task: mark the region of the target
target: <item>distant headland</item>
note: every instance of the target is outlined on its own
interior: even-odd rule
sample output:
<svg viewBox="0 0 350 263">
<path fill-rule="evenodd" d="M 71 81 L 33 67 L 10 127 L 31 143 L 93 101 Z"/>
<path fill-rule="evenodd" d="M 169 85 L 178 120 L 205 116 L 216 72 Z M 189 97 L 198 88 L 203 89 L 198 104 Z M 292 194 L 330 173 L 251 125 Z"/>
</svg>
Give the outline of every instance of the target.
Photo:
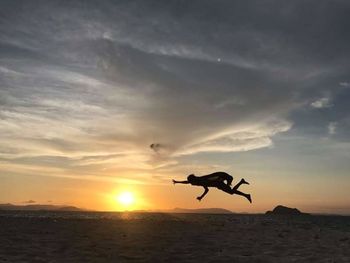
<svg viewBox="0 0 350 263">
<path fill-rule="evenodd" d="M 278 205 L 272 211 L 268 211 L 264 214 L 269 215 L 303 215 L 310 215 L 302 212 L 296 208 L 290 208 L 285 206 L 279 205 Z"/>
<path fill-rule="evenodd" d="M 8 203 L 6 204 L 0 204 L 0 210 L 8 210 L 27 211 L 85 211 L 82 209 L 78 208 L 74 206 L 70 206 L 50 205 L 37 204 L 23 205 L 16 205 Z"/>
</svg>

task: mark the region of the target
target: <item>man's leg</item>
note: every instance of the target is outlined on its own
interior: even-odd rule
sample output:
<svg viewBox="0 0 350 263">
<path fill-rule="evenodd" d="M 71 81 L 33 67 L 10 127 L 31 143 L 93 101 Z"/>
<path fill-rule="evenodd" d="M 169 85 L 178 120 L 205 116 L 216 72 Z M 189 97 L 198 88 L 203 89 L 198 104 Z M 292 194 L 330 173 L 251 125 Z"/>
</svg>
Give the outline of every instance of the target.
<svg viewBox="0 0 350 263">
<path fill-rule="evenodd" d="M 238 183 L 231 189 L 233 190 L 237 190 L 240 186 L 240 185 L 244 184 L 248 184 L 249 186 L 249 183 L 247 182 L 242 178 L 239 183 Z"/>
<path fill-rule="evenodd" d="M 229 175 L 228 174 L 226 178 L 227 184 L 227 185 L 231 186 L 232 185 L 233 177 Z"/>
<path fill-rule="evenodd" d="M 235 194 L 245 197 L 247 199 L 248 199 L 249 202 L 252 203 L 251 196 L 250 194 L 247 194 L 237 190 L 233 189 L 231 190 L 231 194 Z"/>
<path fill-rule="evenodd" d="M 219 174 L 220 180 L 217 181 L 222 181 L 222 182 L 226 181 L 226 184 L 229 186 L 231 186 L 233 179 L 233 177 L 232 176 L 228 174 L 223 172 L 220 172 L 216 174 Z"/>
<path fill-rule="evenodd" d="M 244 193 L 239 191 L 235 188 L 238 185 L 237 189 L 238 188 L 240 184 L 244 183 L 245 182 L 240 182 L 233 188 L 232 189 L 226 184 L 222 183 L 217 185 L 216 187 L 221 190 L 227 193 L 232 195 L 235 194 L 242 196 L 243 196 L 248 199 L 248 200 L 251 204 L 251 201 L 252 203 L 251 196 L 252 195 Z"/>
</svg>

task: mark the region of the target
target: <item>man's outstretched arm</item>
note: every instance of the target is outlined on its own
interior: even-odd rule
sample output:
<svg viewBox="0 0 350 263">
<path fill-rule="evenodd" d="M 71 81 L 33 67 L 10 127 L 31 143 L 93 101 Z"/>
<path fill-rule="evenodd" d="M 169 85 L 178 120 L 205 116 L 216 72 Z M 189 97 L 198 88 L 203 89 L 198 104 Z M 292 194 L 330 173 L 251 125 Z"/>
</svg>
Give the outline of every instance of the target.
<svg viewBox="0 0 350 263">
<path fill-rule="evenodd" d="M 188 184 L 190 183 L 186 180 L 187 181 L 180 181 L 172 180 L 173 184 L 179 183 L 184 184 Z"/>
<path fill-rule="evenodd" d="M 209 191 L 208 187 L 205 187 L 204 185 L 204 189 L 205 189 L 202 195 L 198 197 L 197 196 L 197 200 L 201 201 L 202 197 L 203 199 L 204 197 L 208 192 Z"/>
</svg>

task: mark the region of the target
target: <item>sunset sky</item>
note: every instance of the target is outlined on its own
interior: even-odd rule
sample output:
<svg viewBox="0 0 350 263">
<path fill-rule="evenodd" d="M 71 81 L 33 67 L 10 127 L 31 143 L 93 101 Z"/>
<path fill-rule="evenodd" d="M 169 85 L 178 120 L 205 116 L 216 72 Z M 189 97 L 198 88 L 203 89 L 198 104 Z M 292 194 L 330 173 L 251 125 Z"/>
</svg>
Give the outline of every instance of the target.
<svg viewBox="0 0 350 263">
<path fill-rule="evenodd" d="M 96 210 L 196 208 L 220 207 L 239 212 L 264 212 L 279 204 L 298 208 L 307 212 L 350 214 L 350 2 L 345 0 L 284 1 L 180 0 L 154 1 L 150 0 L 136 1 L 6 1 L 0 1 L 0 203 L 66 204 Z M 202 188 L 186 185 L 173 185 L 171 179 L 185 180 L 188 174 L 204 175 L 216 171 L 224 171 L 233 175 L 235 182 L 244 177 L 251 184 L 240 189 L 252 194 L 253 204 L 238 196 L 232 196 L 213 188 L 200 203 L 195 198 L 203 192 Z M 118 198 L 124 191 L 133 194 L 134 202 L 124 207 Z"/>
</svg>

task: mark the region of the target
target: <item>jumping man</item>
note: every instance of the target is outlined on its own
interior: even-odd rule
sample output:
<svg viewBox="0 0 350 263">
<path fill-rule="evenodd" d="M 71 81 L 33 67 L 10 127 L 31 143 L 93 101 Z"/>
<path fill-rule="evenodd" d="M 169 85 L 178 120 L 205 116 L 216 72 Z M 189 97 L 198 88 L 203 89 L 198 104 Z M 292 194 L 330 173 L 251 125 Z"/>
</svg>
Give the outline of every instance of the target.
<svg viewBox="0 0 350 263">
<path fill-rule="evenodd" d="M 252 204 L 251 195 L 242 192 L 237 190 L 241 184 L 250 184 L 243 179 L 231 189 L 231 185 L 233 178 L 232 176 L 224 172 L 216 172 L 211 174 L 203 176 L 196 176 L 192 174 L 188 176 L 186 181 L 179 181 L 173 180 L 173 183 L 189 184 L 197 186 L 204 186 L 204 193 L 200 196 L 196 198 L 201 201 L 204 196 L 208 193 L 209 189 L 208 187 L 215 187 L 223 191 L 232 195 L 235 194 L 240 195 L 246 198 Z"/>
</svg>

